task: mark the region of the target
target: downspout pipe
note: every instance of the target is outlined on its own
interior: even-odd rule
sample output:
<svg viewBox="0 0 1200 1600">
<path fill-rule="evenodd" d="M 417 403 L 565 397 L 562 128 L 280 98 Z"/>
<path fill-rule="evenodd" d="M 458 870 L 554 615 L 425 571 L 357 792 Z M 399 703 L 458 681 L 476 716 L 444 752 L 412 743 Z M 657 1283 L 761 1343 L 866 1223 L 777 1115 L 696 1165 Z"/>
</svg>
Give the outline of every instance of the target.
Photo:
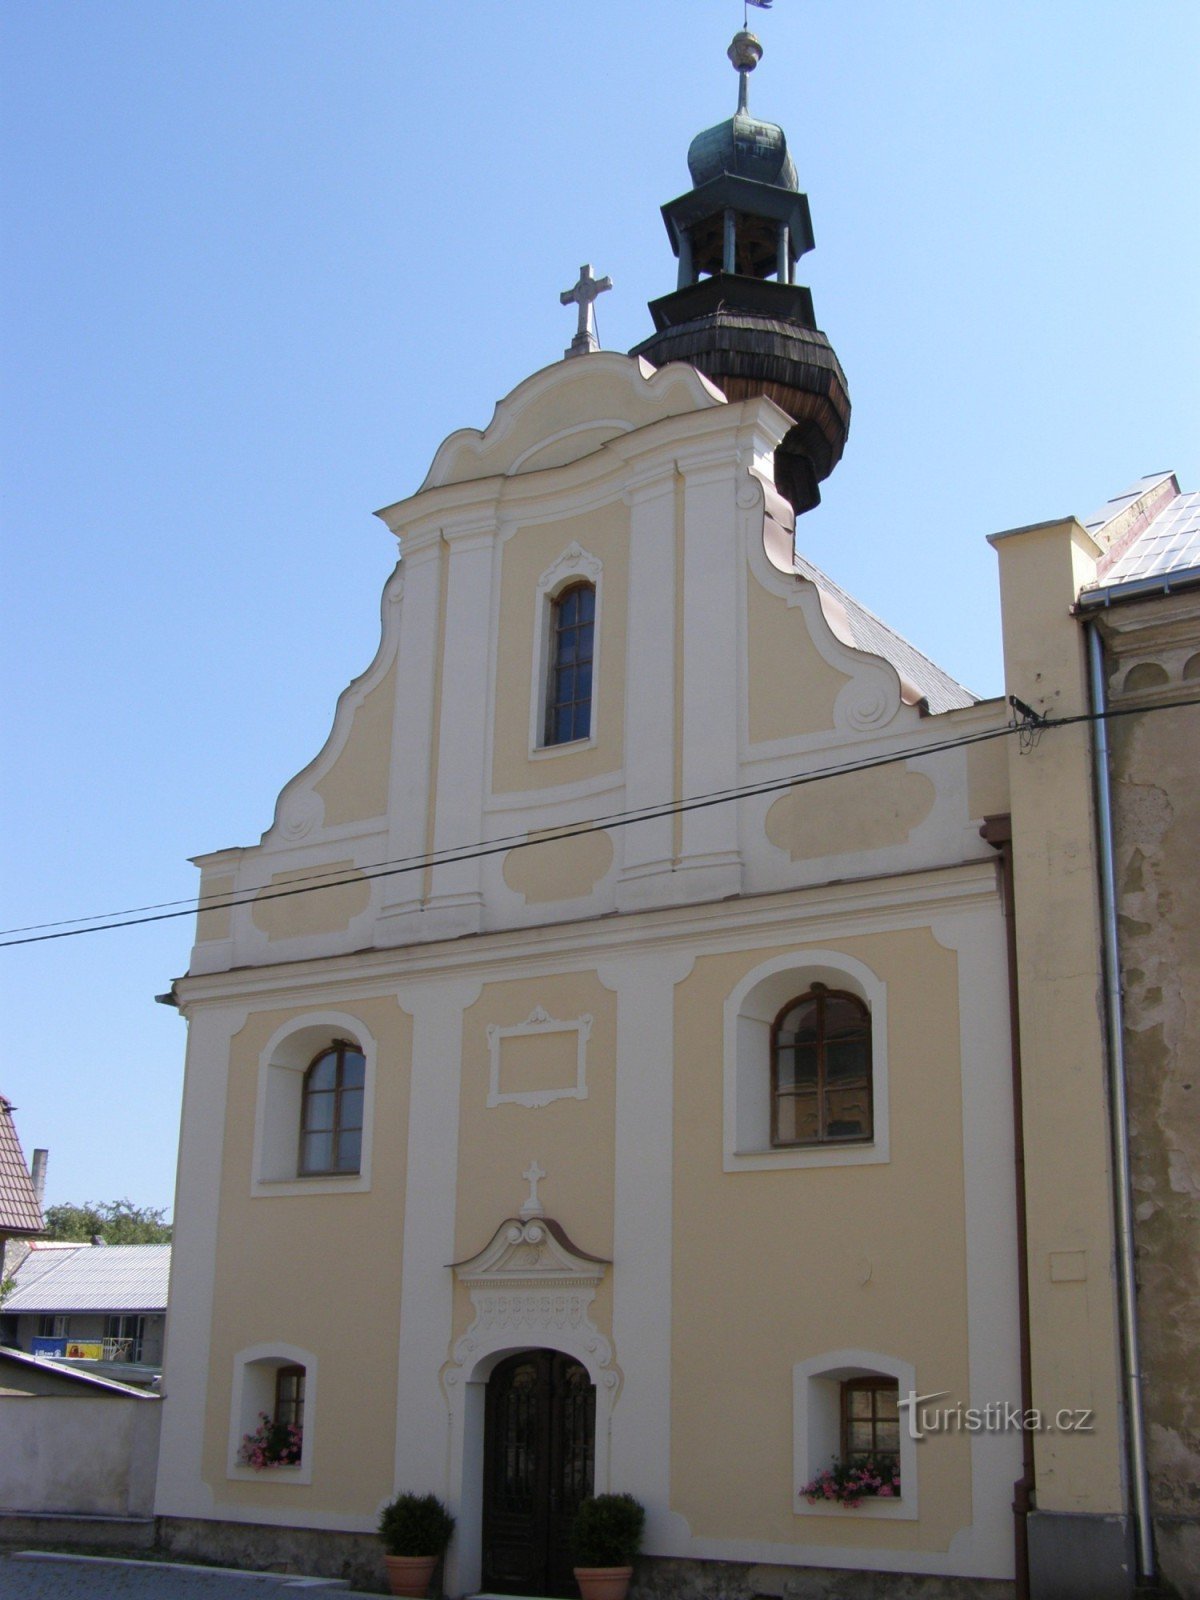
<svg viewBox="0 0 1200 1600">
<path fill-rule="evenodd" d="M 1023 1092 L 1016 933 L 1015 894 L 1011 815 L 986 816 L 979 835 L 998 852 L 1006 941 L 1014 1150 L 1014 1189 L 1017 1259 L 1017 1285 L 1021 1410 L 1028 1415 L 1033 1408 L 1031 1350 Z M 1028 1517 L 1035 1504 L 1036 1482 L 1033 1432 L 1025 1428 L 1022 1432 L 1022 1476 L 1013 1484 L 1014 1548 L 1014 1600 L 1030 1600 Z"/>
<path fill-rule="evenodd" d="M 1128 1461 L 1136 1526 L 1139 1572 L 1148 1580 L 1155 1576 L 1154 1540 L 1150 1504 L 1138 1332 L 1131 1167 L 1120 967 L 1109 739 L 1103 641 L 1095 621 L 1085 623 L 1092 712 L 1092 738 L 1099 865 L 1111 1134 L 1113 1148 L 1119 1311 L 1123 1345 Z"/>
</svg>

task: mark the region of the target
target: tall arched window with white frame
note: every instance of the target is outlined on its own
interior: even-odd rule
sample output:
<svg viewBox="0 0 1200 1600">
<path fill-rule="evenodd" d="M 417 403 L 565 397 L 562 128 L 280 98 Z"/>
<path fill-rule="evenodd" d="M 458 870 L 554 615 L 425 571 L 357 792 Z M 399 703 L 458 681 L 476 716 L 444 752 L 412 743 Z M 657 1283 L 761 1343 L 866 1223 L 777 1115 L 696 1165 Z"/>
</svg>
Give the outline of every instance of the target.
<svg viewBox="0 0 1200 1600">
<path fill-rule="evenodd" d="M 544 741 L 546 745 L 557 745 L 588 738 L 591 731 L 596 589 L 591 583 L 583 581 L 568 585 L 553 602 L 550 623 L 549 673 L 547 685 Z"/>
</svg>

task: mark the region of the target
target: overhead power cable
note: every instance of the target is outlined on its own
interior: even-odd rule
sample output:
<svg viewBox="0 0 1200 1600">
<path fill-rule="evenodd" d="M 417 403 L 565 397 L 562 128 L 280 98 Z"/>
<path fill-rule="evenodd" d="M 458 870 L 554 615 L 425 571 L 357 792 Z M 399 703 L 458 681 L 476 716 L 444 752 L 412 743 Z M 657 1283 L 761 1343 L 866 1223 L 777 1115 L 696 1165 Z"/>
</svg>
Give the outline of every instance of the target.
<svg viewBox="0 0 1200 1600">
<path fill-rule="evenodd" d="M 203 911 L 228 909 L 371 881 L 574 838 L 596 831 L 621 828 L 896 764 L 1014 735 L 1023 737 L 1073 725 L 1198 705 L 1200 696 L 1189 699 L 1121 707 L 1063 717 L 1044 717 L 1014 699 L 1015 718 L 1003 726 L 875 756 L 672 801 L 547 828 L 534 839 L 526 832 L 416 856 L 402 857 L 354 870 L 353 876 L 332 876 L 333 869 L 318 869 L 286 886 L 250 888 L 220 896 L 196 897 L 56 923 L 37 924 L 0 932 L 0 949 L 191 916 Z"/>
</svg>

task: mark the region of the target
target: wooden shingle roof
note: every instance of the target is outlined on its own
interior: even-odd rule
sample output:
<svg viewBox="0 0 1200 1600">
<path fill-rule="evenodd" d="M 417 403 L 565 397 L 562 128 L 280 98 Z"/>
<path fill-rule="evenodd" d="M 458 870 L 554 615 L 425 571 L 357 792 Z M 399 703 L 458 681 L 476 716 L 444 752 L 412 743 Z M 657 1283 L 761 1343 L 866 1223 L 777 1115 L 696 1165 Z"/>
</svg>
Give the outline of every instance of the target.
<svg viewBox="0 0 1200 1600">
<path fill-rule="evenodd" d="M 0 1236 L 35 1235 L 44 1231 L 44 1222 L 13 1120 L 11 1103 L 0 1095 Z"/>
</svg>

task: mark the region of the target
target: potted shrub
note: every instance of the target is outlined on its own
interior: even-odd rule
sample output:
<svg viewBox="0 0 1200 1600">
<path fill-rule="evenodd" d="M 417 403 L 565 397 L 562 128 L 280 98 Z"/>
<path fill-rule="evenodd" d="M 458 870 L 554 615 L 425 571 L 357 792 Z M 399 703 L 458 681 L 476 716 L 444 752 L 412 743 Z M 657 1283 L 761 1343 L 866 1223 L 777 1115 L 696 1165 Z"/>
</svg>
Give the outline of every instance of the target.
<svg viewBox="0 0 1200 1600">
<path fill-rule="evenodd" d="M 630 1494 L 603 1494 L 581 1501 L 572 1526 L 571 1547 L 575 1563 L 574 1574 L 584 1600 L 624 1600 L 632 1574 L 632 1563 L 640 1548 L 645 1518 L 644 1507 Z"/>
<path fill-rule="evenodd" d="M 407 1492 L 399 1494 L 381 1510 L 378 1530 L 385 1549 L 385 1562 L 390 1589 L 393 1595 L 421 1597 L 427 1594 L 432 1575 L 453 1534 L 456 1520 L 433 1494 L 421 1496 Z"/>
</svg>

